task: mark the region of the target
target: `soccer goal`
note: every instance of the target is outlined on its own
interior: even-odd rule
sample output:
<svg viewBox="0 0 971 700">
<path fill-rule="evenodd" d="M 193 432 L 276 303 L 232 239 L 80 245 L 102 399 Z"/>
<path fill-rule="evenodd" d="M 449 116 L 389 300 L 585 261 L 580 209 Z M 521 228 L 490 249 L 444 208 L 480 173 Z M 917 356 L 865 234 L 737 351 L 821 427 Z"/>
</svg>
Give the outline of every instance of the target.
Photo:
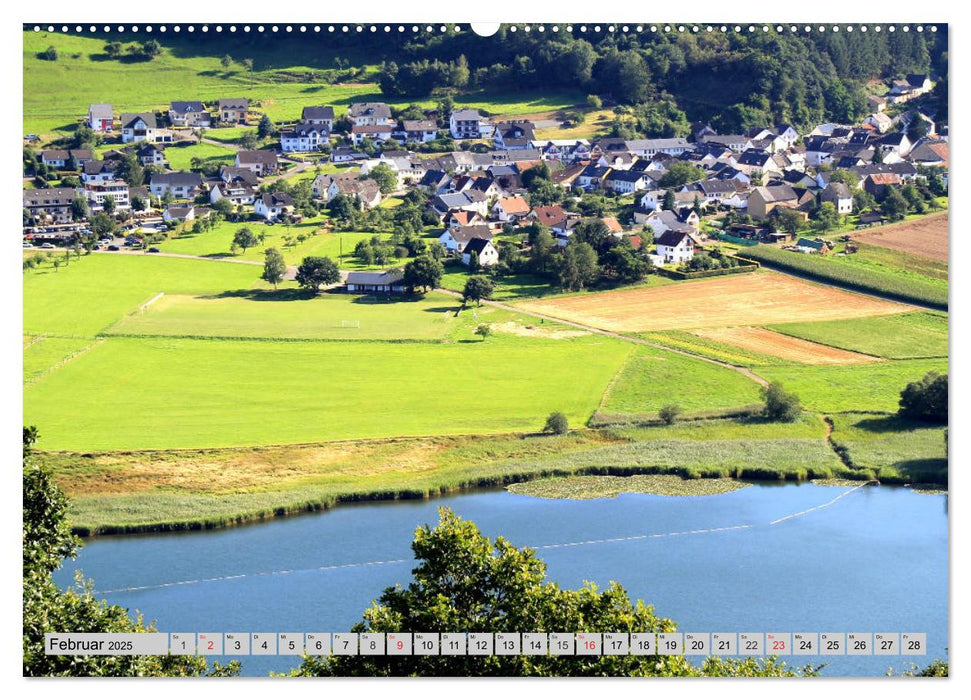
<svg viewBox="0 0 971 700">
<path fill-rule="evenodd" d="M 353 328 L 360 329 L 360 320 L 341 320 L 341 329 L 348 328 Z"/>
</svg>

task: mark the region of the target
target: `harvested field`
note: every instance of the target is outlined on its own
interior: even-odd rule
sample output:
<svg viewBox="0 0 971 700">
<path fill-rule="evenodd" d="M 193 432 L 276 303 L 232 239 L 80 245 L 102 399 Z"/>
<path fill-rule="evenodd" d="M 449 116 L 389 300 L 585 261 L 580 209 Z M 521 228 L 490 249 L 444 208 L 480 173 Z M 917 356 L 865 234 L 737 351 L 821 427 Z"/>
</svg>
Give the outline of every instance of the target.
<svg viewBox="0 0 971 700">
<path fill-rule="evenodd" d="M 747 275 L 734 275 L 668 285 L 524 302 L 518 305 L 521 309 L 617 332 L 727 327 L 800 321 L 855 318 L 906 312 L 913 309 L 903 304 L 852 293 L 808 282 L 792 277 L 766 271 Z"/>
<path fill-rule="evenodd" d="M 881 358 L 844 350 L 778 333 L 764 328 L 752 327 L 733 327 L 717 329 L 699 329 L 693 333 L 704 338 L 781 358 L 790 361 L 813 365 L 846 364 L 856 364 L 882 361 Z"/>
<path fill-rule="evenodd" d="M 948 261 L 948 211 L 940 214 L 927 216 L 914 220 L 876 228 L 863 232 L 855 232 L 851 234 L 854 241 L 886 247 L 891 249 L 944 261 Z"/>
</svg>

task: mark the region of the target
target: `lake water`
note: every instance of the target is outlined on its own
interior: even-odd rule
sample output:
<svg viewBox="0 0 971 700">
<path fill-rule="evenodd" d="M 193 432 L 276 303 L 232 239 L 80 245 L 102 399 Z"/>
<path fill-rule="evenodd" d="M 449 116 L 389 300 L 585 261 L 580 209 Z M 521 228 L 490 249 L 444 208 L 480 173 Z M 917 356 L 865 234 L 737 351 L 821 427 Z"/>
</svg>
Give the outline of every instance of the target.
<svg viewBox="0 0 971 700">
<path fill-rule="evenodd" d="M 667 497 L 637 494 L 589 501 L 546 500 L 494 490 L 432 500 L 342 506 L 327 512 L 214 532 L 98 538 L 89 542 L 55 577 L 66 587 L 78 567 L 107 601 L 140 612 L 165 632 L 346 631 L 386 586 L 410 582 L 412 537 L 416 526 L 437 522 L 437 509 L 444 505 L 476 523 L 487 536 L 503 535 L 516 545 L 538 547 L 549 577 L 565 587 L 579 587 L 586 579 L 605 586 L 612 579 L 624 585 L 631 597 L 653 604 L 658 615 L 676 620 L 680 631 L 727 632 L 927 632 L 927 657 L 786 657 L 792 664 L 825 663 L 824 675 L 883 675 L 886 670 L 946 657 L 948 621 L 947 497 L 885 486 L 857 488 L 788 484 L 753 486 L 713 497 Z M 244 675 L 263 675 L 297 666 L 297 657 L 242 657 Z"/>
</svg>

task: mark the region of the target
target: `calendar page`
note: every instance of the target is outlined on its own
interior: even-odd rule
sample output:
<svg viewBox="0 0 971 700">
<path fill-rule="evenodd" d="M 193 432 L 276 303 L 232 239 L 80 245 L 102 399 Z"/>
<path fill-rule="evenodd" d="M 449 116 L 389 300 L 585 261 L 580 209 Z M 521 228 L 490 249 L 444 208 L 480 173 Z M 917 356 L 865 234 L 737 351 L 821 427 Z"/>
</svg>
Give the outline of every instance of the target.
<svg viewBox="0 0 971 700">
<path fill-rule="evenodd" d="M 229 7 L 183 8 L 186 22 L 58 21 L 37 7 L 19 30 L 22 49 L 23 676 L 707 677 L 870 678 L 948 675 L 950 638 L 948 531 L 949 128 L 948 23 L 637 22 L 573 22 L 285 22 L 263 7 L 263 21 L 241 22 Z"/>
</svg>

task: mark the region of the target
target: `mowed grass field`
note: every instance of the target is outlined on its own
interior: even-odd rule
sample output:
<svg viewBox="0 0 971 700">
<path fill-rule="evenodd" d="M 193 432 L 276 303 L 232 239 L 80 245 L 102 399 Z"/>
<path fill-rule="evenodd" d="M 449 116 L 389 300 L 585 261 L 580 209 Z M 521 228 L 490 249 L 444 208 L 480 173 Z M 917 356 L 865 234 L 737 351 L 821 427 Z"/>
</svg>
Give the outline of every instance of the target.
<svg viewBox="0 0 971 700">
<path fill-rule="evenodd" d="M 222 165 L 232 166 L 236 152 L 233 148 L 219 146 L 207 143 L 197 143 L 184 146 L 172 146 L 165 149 L 164 153 L 171 169 L 182 171 L 190 170 L 194 157 L 204 161 L 217 161 Z"/>
<path fill-rule="evenodd" d="M 110 330 L 112 335 L 146 335 L 242 338 L 365 340 L 440 340 L 468 327 L 472 320 L 471 311 L 455 316 L 461 307 L 461 300 L 443 294 L 431 293 L 422 298 L 380 298 L 334 293 L 310 297 L 303 291 L 289 286 L 279 290 L 256 290 L 204 296 L 166 295 L 142 312 L 125 317 Z M 508 316 L 506 312 L 486 307 L 476 313 L 484 323 L 498 316 Z"/>
<path fill-rule="evenodd" d="M 926 482 L 947 483 L 947 453 L 944 436 L 945 426 L 904 419 L 891 415 L 879 415 L 855 413 L 833 415 L 833 441 L 845 448 L 855 468 L 870 470 L 883 481 Z"/>
<path fill-rule="evenodd" d="M 945 314 L 929 312 L 876 317 L 846 321 L 841 320 L 810 323 L 777 324 L 771 327 L 780 333 L 847 350 L 893 359 L 944 357 L 948 356 L 948 318 Z"/>
<path fill-rule="evenodd" d="M 36 270 L 25 272 L 23 279 L 24 307 L 24 333 L 46 335 L 93 337 L 160 292 L 175 294 L 202 294 L 269 286 L 259 280 L 260 266 L 220 262 L 132 255 L 94 254 L 77 259 L 55 271 L 49 263 Z"/>
<path fill-rule="evenodd" d="M 357 438 L 436 434 L 489 433 L 539 430 L 550 411 L 563 411 L 574 424 L 582 424 L 596 407 L 605 388 L 629 348 L 623 342 L 599 337 L 547 340 L 499 336 L 487 340 L 440 344 L 323 343 L 111 338 L 30 386 L 25 395 L 25 423 L 43 426 L 45 450 L 107 450 L 279 444 Z"/>
<path fill-rule="evenodd" d="M 654 288 L 646 287 L 520 303 L 522 309 L 619 332 L 635 332 L 770 324 L 798 320 L 820 320 L 863 317 L 906 312 L 911 308 L 902 304 L 848 292 L 764 270 L 754 274 L 722 276 Z"/>
</svg>

